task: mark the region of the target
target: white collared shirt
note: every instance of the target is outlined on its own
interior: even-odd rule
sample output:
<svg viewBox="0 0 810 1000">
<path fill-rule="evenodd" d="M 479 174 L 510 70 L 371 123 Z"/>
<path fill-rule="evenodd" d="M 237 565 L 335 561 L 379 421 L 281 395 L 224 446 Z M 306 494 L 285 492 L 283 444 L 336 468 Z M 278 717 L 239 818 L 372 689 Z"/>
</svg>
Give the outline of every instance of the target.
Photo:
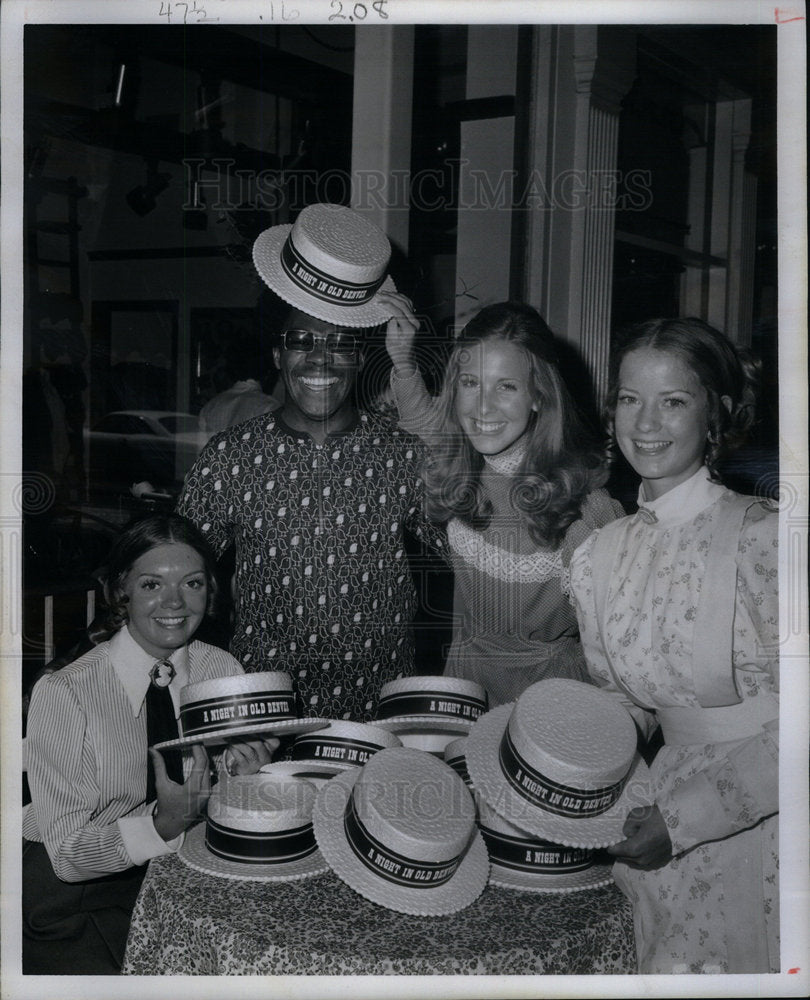
<svg viewBox="0 0 810 1000">
<path fill-rule="evenodd" d="M 155 658 L 144 652 L 125 628 L 69 665 L 40 679 L 32 692 L 27 731 L 27 764 L 32 803 L 23 821 L 23 837 L 44 842 L 57 876 L 68 882 L 82 881 L 129 868 L 178 848 L 181 838 L 166 844 L 155 830 L 152 816 L 153 802 L 146 802 L 147 746 L 146 714 L 143 702 Z M 195 641 L 171 655 L 177 674 L 169 688 L 176 705 L 180 688 L 186 683 L 243 672 L 239 663 L 226 651 Z M 185 774 L 191 769 L 191 754 L 183 754 Z"/>
<path fill-rule="evenodd" d="M 645 500 L 644 495 L 643 483 L 639 486 L 638 501 L 639 507 L 653 512 L 659 524 L 666 527 L 677 525 L 691 520 L 721 497 L 728 492 L 727 488 L 710 480 L 708 467 L 702 466 L 689 478 L 654 500 Z"/>
<path fill-rule="evenodd" d="M 129 699 L 135 716 L 140 713 L 151 679 L 150 672 L 157 661 L 155 657 L 144 650 L 133 638 L 125 625 L 110 641 L 111 663 Z M 188 682 L 189 671 L 188 664 L 188 647 L 184 646 L 166 657 L 175 667 L 175 676 L 170 683 L 169 688 L 175 711 L 175 717 L 179 717 L 179 692 Z"/>
</svg>

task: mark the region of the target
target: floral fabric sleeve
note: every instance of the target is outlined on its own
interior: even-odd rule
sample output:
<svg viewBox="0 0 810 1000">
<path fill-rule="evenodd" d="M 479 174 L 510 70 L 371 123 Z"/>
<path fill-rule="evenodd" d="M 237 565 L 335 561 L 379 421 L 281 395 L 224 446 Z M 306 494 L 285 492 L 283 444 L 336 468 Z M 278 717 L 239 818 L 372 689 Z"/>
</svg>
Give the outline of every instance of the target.
<svg viewBox="0 0 810 1000">
<path fill-rule="evenodd" d="M 594 543 L 598 534 L 597 529 L 574 552 L 570 565 L 570 584 L 579 626 L 581 644 L 589 673 L 597 685 L 615 696 L 629 712 L 645 739 L 649 739 L 658 725 L 655 715 L 637 704 L 616 684 L 601 637 L 596 609 L 592 578 L 592 557 Z"/>
<path fill-rule="evenodd" d="M 722 753 L 722 744 L 717 744 L 717 756 L 702 770 L 670 789 L 656 801 L 669 828 L 675 855 L 700 843 L 718 839 L 748 828 L 763 818 L 778 812 L 778 719 L 765 725 L 756 735 L 734 744 L 728 752 Z M 735 618 L 733 659 L 738 684 L 744 697 L 778 693 L 778 624 L 777 545 L 778 518 L 775 512 L 757 506 L 747 516 L 738 546 L 737 611 Z M 714 757 L 716 752 L 710 746 L 707 756 Z"/>
</svg>

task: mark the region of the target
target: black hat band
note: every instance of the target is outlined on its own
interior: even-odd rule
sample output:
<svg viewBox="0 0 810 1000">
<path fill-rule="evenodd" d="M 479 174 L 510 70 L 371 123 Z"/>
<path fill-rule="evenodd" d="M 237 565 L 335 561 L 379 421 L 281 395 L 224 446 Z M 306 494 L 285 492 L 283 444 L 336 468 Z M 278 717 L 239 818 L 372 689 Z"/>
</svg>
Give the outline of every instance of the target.
<svg viewBox="0 0 810 1000">
<path fill-rule="evenodd" d="M 360 765 L 365 764 L 372 755 L 382 749 L 379 745 L 365 741 L 331 738 L 317 734 L 298 737 L 293 747 L 291 756 L 294 761 L 305 760 L 313 761 L 318 760 Z"/>
<path fill-rule="evenodd" d="M 372 299 L 385 279 L 385 272 L 377 279 L 364 283 L 348 281 L 336 278 L 319 269 L 303 257 L 294 245 L 291 231 L 281 249 L 280 260 L 283 271 L 294 284 L 312 296 L 323 301 L 344 306 L 362 305 Z"/>
<path fill-rule="evenodd" d="M 515 748 L 507 728 L 500 743 L 499 758 L 501 770 L 510 786 L 522 797 L 543 810 L 558 815 L 577 818 L 600 815 L 608 810 L 620 798 L 626 779 L 597 789 L 583 790 L 563 785 L 554 781 L 535 769 L 522 758 Z"/>
<path fill-rule="evenodd" d="M 258 693 L 231 694 L 189 703 L 180 708 L 180 730 L 185 736 L 198 735 L 230 728 L 240 728 L 252 723 L 273 720 L 285 720 L 297 718 L 295 711 L 294 696 L 288 691 L 266 691 Z"/>
<path fill-rule="evenodd" d="M 209 817 L 206 822 L 205 843 L 210 852 L 226 861 L 255 864 L 287 864 L 301 860 L 314 853 L 317 848 L 312 823 L 294 829 L 276 832 L 239 831 L 217 823 Z"/>
<path fill-rule="evenodd" d="M 388 695 L 380 699 L 375 718 L 379 721 L 402 716 L 450 717 L 473 722 L 487 711 L 487 703 L 478 698 L 440 691 L 424 691 L 416 694 L 409 692 Z"/>
<path fill-rule="evenodd" d="M 587 869 L 593 865 L 593 850 L 569 847 L 541 841 L 518 838 L 492 830 L 482 825 L 480 829 L 491 861 L 509 869 L 526 873 L 551 874 L 571 873 Z"/>
<path fill-rule="evenodd" d="M 362 823 L 355 811 L 353 797 L 350 797 L 344 815 L 344 830 L 351 849 L 364 866 L 375 875 L 394 884 L 411 888 L 433 888 L 446 884 L 458 870 L 463 853 L 447 861 L 434 863 L 411 859 L 388 848 L 370 834 Z"/>
</svg>

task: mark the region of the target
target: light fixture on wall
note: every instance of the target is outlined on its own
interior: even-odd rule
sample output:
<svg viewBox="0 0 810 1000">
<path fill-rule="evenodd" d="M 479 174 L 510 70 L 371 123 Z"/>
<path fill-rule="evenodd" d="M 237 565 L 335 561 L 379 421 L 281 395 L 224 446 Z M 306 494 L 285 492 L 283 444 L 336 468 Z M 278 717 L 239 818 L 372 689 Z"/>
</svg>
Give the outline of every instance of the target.
<svg viewBox="0 0 810 1000">
<path fill-rule="evenodd" d="M 170 173 L 158 172 L 157 168 L 158 164 L 156 160 L 148 160 L 147 165 L 147 174 L 145 184 L 137 186 L 127 193 L 126 198 L 129 207 L 140 216 L 144 216 L 150 213 L 156 206 L 156 199 L 169 185 L 171 178 Z"/>
</svg>

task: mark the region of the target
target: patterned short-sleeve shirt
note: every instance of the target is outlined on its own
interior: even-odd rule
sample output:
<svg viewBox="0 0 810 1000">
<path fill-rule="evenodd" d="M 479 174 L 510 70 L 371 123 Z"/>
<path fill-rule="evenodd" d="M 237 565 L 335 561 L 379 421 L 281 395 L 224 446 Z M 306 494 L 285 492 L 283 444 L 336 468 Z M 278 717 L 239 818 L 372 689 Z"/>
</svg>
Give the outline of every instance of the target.
<svg viewBox="0 0 810 1000">
<path fill-rule="evenodd" d="M 219 554 L 235 542 L 237 607 L 231 651 L 247 671 L 286 670 L 293 676 L 305 712 L 326 717 L 365 720 L 372 718 L 383 682 L 415 672 L 411 627 L 417 599 L 405 549 L 404 528 L 440 548 L 442 537 L 423 517 L 422 448 L 417 439 L 375 416 L 361 413 L 353 426 L 319 444 L 304 433 L 291 430 L 276 413 L 258 416 L 212 438 L 186 479 L 177 510 L 199 525 Z"/>
</svg>

